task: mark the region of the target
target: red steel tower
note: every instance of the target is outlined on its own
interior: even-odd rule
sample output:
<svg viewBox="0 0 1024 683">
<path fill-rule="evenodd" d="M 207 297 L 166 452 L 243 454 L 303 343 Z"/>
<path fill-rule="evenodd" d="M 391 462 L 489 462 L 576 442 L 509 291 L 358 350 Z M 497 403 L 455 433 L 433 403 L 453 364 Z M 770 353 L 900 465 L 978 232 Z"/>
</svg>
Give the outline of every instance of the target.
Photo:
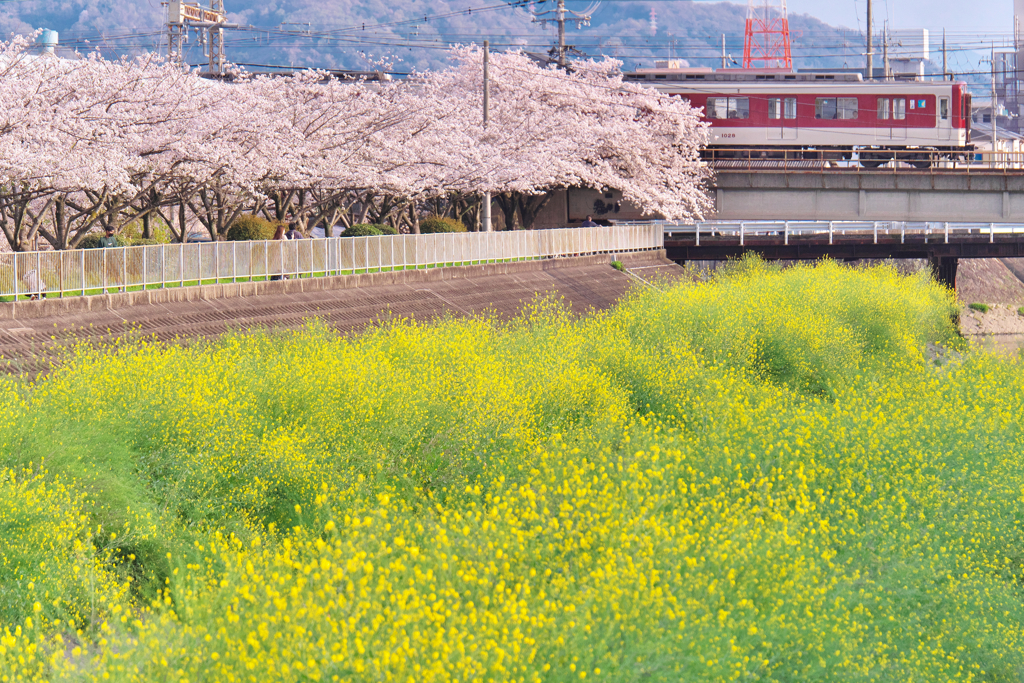
<svg viewBox="0 0 1024 683">
<path fill-rule="evenodd" d="M 791 44 L 786 5 L 786 0 L 749 0 L 745 31 L 743 69 L 792 69 Z"/>
</svg>

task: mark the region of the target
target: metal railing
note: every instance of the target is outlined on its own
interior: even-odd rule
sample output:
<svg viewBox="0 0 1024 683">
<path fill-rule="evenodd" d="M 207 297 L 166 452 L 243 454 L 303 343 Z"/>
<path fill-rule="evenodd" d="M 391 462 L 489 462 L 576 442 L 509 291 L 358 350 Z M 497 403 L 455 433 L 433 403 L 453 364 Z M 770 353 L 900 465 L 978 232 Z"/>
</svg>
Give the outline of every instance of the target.
<svg viewBox="0 0 1024 683">
<path fill-rule="evenodd" d="M 548 230 L 477 233 L 459 233 L 244 242 L 213 242 L 62 251 L 43 251 L 0 254 L 0 297 L 87 295 L 165 287 L 388 271 L 659 249 L 663 247 L 664 229 L 654 224 Z"/>
<path fill-rule="evenodd" d="M 922 240 L 926 243 L 948 243 L 952 240 L 986 240 L 991 243 L 1008 238 L 1015 240 L 1024 238 L 1024 223 L 976 223 L 876 221 L 711 221 L 692 223 L 657 221 L 649 223 L 636 223 L 631 225 L 658 225 L 668 239 L 692 239 L 697 247 L 704 241 L 738 240 L 743 247 L 749 239 L 770 239 L 788 245 L 791 239 L 811 238 L 828 239 L 828 244 L 851 239 L 861 242 L 868 241 L 878 245 L 880 237 L 884 240 L 899 238 L 901 243 L 911 240 Z"/>
<path fill-rule="evenodd" d="M 826 149 L 819 150 L 779 149 L 767 147 L 745 149 L 729 149 L 707 148 L 702 153 L 702 158 L 718 172 L 761 172 L 780 171 L 813 173 L 830 172 L 908 174 L 995 174 L 1024 175 L 1024 152 L 1000 152 L 968 150 L 949 152 L 922 149 L 880 150 L 849 150 Z"/>
</svg>

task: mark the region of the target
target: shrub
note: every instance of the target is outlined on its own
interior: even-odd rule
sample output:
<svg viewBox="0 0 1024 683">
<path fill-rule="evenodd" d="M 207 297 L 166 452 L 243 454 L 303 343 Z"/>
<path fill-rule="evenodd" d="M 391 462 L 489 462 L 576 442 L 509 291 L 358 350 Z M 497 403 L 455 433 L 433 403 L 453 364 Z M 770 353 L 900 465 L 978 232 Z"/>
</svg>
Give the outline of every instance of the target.
<svg viewBox="0 0 1024 683">
<path fill-rule="evenodd" d="M 395 235 L 399 234 L 398 230 L 394 227 L 388 224 L 371 224 L 375 227 L 384 235 Z"/>
<path fill-rule="evenodd" d="M 467 228 L 461 221 L 451 218 L 436 216 L 430 216 L 420 221 L 420 232 L 424 234 L 462 232 L 466 232 Z"/>
<path fill-rule="evenodd" d="M 1024 307 L 1021 307 L 1017 309 L 1017 311 L 1019 316 L 1024 316 Z"/>
<path fill-rule="evenodd" d="M 620 261 L 616 260 L 611 262 L 611 266 L 617 270 L 621 271 L 625 271 L 624 264 Z"/>
<path fill-rule="evenodd" d="M 981 303 L 970 303 L 968 308 L 984 313 L 989 312 L 990 308 L 987 304 Z"/>
<path fill-rule="evenodd" d="M 100 232 L 93 232 L 86 235 L 79 243 L 78 248 L 83 249 L 87 249 L 100 248 L 100 241 L 104 234 Z M 130 241 L 121 235 L 116 235 L 117 247 L 130 246 Z"/>
<path fill-rule="evenodd" d="M 355 237 L 378 236 L 383 234 L 378 225 L 361 223 L 362 224 L 355 224 L 345 229 L 341 234 L 342 237 Z"/>
<path fill-rule="evenodd" d="M 231 241 L 269 240 L 273 238 L 274 233 L 276 226 L 269 221 L 258 216 L 252 215 L 242 215 L 235 220 L 227 231 L 227 239 Z"/>
<path fill-rule="evenodd" d="M 153 216 L 150 224 L 151 237 L 143 238 L 143 223 L 140 219 L 133 221 L 122 227 L 119 234 L 124 237 L 129 246 L 170 243 L 176 240 L 174 234 L 164 220 L 158 216 Z"/>
</svg>

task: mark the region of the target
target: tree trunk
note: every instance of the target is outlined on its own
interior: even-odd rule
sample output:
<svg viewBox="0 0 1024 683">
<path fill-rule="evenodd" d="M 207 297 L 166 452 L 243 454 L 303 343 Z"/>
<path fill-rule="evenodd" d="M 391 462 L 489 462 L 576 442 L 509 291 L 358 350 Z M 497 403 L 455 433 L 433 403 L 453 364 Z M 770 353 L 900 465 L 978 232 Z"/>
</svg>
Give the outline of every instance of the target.
<svg viewBox="0 0 1024 683">
<path fill-rule="evenodd" d="M 520 194 L 518 197 L 519 211 L 522 223 L 524 229 L 533 229 L 536 218 L 543 209 L 550 201 L 554 193 L 548 192 L 542 195 L 532 195 Z"/>
<path fill-rule="evenodd" d="M 415 201 L 410 203 L 409 211 L 411 222 L 411 230 L 413 234 L 420 234 L 420 228 L 419 217 Z"/>
<path fill-rule="evenodd" d="M 498 205 L 504 217 L 504 230 L 514 230 L 516 223 L 516 212 L 518 204 L 515 193 L 502 193 L 494 196 L 493 199 Z"/>
</svg>

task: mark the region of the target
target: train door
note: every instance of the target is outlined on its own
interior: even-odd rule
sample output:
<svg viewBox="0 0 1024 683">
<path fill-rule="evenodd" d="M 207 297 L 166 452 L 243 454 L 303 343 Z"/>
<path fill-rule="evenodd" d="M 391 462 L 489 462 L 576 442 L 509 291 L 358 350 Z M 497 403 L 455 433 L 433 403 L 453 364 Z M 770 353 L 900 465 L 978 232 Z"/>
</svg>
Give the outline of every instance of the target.
<svg viewBox="0 0 1024 683">
<path fill-rule="evenodd" d="M 768 124 L 766 128 L 767 139 L 775 141 L 782 140 L 797 140 L 797 134 L 796 120 L 797 106 L 795 97 L 768 97 Z"/>
<path fill-rule="evenodd" d="M 898 97 L 891 98 L 887 97 L 878 97 L 877 102 L 875 137 L 877 142 L 883 143 L 898 140 L 906 140 L 907 130 L 905 126 L 906 114 L 906 98 Z"/>
<path fill-rule="evenodd" d="M 936 115 L 936 123 L 938 138 L 943 141 L 950 141 L 952 138 L 952 127 L 951 102 L 949 97 L 939 97 Z"/>
<path fill-rule="evenodd" d="M 892 140 L 906 140 L 907 136 L 907 129 L 905 126 L 907 111 L 907 99 L 902 97 L 892 98 L 892 127 L 890 128 Z"/>
</svg>

